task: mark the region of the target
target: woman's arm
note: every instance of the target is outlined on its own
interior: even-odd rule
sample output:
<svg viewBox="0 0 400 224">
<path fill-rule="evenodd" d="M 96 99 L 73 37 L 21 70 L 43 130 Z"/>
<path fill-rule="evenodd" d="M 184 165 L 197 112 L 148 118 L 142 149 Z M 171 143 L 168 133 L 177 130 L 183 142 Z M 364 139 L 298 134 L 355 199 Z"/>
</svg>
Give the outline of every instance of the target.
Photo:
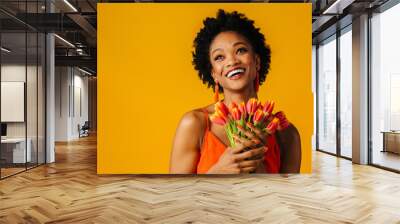
<svg viewBox="0 0 400 224">
<path fill-rule="evenodd" d="M 170 174 L 191 174 L 196 173 L 196 167 L 199 159 L 200 153 L 200 146 L 202 137 L 204 130 L 204 117 L 194 111 L 192 111 L 185 114 L 181 120 L 176 131 L 175 137 L 173 142 L 173 146 L 170 159 Z"/>
<path fill-rule="evenodd" d="M 300 173 L 301 157 L 301 144 L 299 132 L 293 124 L 290 124 L 288 128 L 282 131 L 278 131 L 276 134 L 277 138 L 281 151 L 281 164 L 280 173 Z"/>
</svg>

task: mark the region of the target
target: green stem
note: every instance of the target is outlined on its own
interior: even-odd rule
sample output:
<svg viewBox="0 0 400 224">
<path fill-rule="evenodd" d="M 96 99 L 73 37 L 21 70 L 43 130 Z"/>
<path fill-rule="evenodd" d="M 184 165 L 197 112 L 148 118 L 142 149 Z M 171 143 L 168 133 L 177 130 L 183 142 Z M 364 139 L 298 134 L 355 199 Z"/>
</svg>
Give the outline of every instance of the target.
<svg viewBox="0 0 400 224">
<path fill-rule="evenodd" d="M 229 122 L 225 127 L 225 131 L 227 135 L 228 139 L 232 148 L 233 147 L 235 146 L 235 143 L 232 136 L 232 122 Z"/>
</svg>

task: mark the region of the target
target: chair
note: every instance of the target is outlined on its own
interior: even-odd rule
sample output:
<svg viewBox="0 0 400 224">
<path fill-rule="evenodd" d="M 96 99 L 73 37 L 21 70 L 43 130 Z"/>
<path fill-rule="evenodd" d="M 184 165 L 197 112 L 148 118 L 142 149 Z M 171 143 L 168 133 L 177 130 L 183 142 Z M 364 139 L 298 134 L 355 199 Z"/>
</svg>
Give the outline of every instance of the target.
<svg viewBox="0 0 400 224">
<path fill-rule="evenodd" d="M 80 127 L 80 125 L 78 124 L 79 138 L 83 137 L 87 137 L 89 134 L 90 124 L 89 126 L 89 121 L 85 121 L 84 125 Z"/>
</svg>

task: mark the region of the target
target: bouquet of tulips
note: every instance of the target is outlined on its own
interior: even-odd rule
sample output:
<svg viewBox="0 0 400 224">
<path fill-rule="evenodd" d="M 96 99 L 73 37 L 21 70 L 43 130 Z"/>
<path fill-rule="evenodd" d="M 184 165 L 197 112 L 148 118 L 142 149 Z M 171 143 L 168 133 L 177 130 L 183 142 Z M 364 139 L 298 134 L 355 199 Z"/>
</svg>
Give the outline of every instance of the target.
<svg viewBox="0 0 400 224">
<path fill-rule="evenodd" d="M 271 101 L 266 101 L 264 104 L 252 97 L 247 103 L 243 102 L 238 105 L 236 103 L 232 103 L 228 108 L 223 102 L 219 102 L 215 104 L 215 111 L 211 116 L 210 114 L 210 119 L 212 122 L 225 127 L 225 131 L 229 140 L 231 147 L 235 146 L 235 141 L 233 137 L 234 134 L 244 137 L 238 128 L 239 124 L 244 130 L 251 130 L 247 124 L 249 123 L 260 130 L 264 131 L 268 135 L 272 135 L 277 130 L 282 130 L 288 127 L 289 123 L 286 117 L 282 111 L 280 111 L 274 114 L 273 111 L 275 102 Z"/>
</svg>

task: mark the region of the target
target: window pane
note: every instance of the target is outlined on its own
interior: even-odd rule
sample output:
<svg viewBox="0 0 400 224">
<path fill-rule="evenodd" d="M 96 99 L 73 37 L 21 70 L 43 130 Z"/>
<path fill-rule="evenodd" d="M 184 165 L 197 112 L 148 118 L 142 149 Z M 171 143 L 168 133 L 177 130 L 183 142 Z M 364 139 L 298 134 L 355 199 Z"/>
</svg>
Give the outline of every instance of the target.
<svg viewBox="0 0 400 224">
<path fill-rule="evenodd" d="M 336 153 L 336 41 L 333 36 L 333 40 L 319 46 L 318 51 L 318 121 L 318 148 L 327 152 Z"/>
<path fill-rule="evenodd" d="M 340 40 L 340 70 L 341 68 L 340 77 L 340 110 L 341 132 L 341 155 L 351 158 L 352 156 L 352 34 L 351 30 L 341 35 Z"/>
<path fill-rule="evenodd" d="M 8 50 L 1 50 L 1 107 L 1 121 L 3 128 L 7 131 L 3 131 L 1 142 L 1 155 L 0 162 L 2 178 L 25 170 L 26 161 L 30 162 L 31 148 L 30 149 L 31 142 L 26 140 L 25 100 L 26 82 L 26 32 L 8 32 L 1 34 L 1 47 Z"/>
<path fill-rule="evenodd" d="M 400 170 L 400 155 L 395 153 L 400 153 L 400 112 L 399 108 L 400 90 L 400 64 L 398 59 L 400 58 L 400 32 L 398 28 L 398 23 L 400 20 L 400 3 L 392 8 L 382 13 L 374 15 L 371 20 L 372 30 L 372 78 L 371 82 L 372 88 L 372 113 L 372 147 L 373 151 L 372 158 L 372 163 L 387 167 L 394 169 Z"/>
<path fill-rule="evenodd" d="M 30 157 L 27 164 L 28 168 L 33 167 L 37 165 L 37 118 L 37 72 L 37 60 L 38 62 L 37 53 L 37 32 L 27 32 L 27 49 L 28 47 L 27 56 L 27 83 L 26 81 L 27 89 L 27 109 L 27 138 L 30 143 Z"/>
<path fill-rule="evenodd" d="M 39 57 L 38 69 L 38 123 L 38 164 L 42 164 L 45 163 L 45 67 L 45 56 L 46 58 L 45 49 L 45 36 L 43 33 L 39 33 L 38 38 L 39 38 L 38 45 L 38 59 Z"/>
</svg>

